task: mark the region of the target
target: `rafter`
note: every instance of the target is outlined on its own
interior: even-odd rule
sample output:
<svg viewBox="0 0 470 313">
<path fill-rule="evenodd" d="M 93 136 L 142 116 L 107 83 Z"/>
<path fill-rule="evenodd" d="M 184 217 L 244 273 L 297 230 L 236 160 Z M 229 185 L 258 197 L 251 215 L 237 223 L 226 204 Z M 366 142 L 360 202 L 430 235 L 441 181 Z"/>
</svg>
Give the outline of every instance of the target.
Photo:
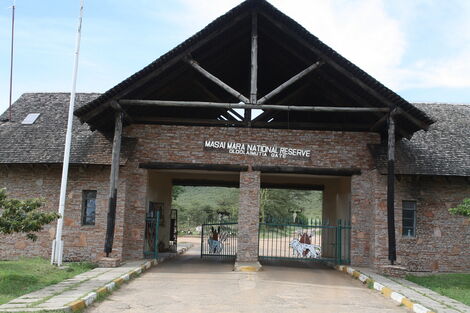
<svg viewBox="0 0 470 313">
<path fill-rule="evenodd" d="M 245 96 L 228 85 L 214 75 L 209 72 L 201 66 L 200 66 L 198 62 L 188 56 L 185 60 L 189 64 L 196 70 L 204 76 L 226 91 L 227 92 L 235 97 L 241 101 L 245 103 L 249 103 L 250 101 L 249 99 L 245 97 Z"/>
<path fill-rule="evenodd" d="M 294 92 L 289 94 L 285 97 L 278 102 L 280 103 L 288 103 L 292 100 L 291 99 L 295 97 L 309 87 L 307 84 L 305 84 L 299 88 Z M 260 121 L 261 120 L 266 118 L 270 116 L 276 115 L 280 112 L 275 110 L 274 114 L 272 110 L 265 110 L 265 111 L 256 117 L 252 122 Z"/>
<path fill-rule="evenodd" d="M 298 34 L 290 29 L 286 27 L 280 22 L 268 14 L 262 13 L 263 17 L 267 19 L 274 25 L 283 32 L 296 39 L 296 41 L 303 45 L 306 48 L 310 50 L 316 54 L 330 66 L 353 82 L 357 84 L 360 88 L 364 90 L 371 95 L 391 108 L 395 108 L 396 104 L 391 100 L 387 98 L 374 89 L 357 77 L 352 73 L 336 62 L 328 55 L 316 47 L 312 45 L 305 40 Z M 414 124 L 419 127 L 427 130 L 429 126 L 425 123 L 417 119 L 406 112 L 401 114 Z"/>
<path fill-rule="evenodd" d="M 284 90 L 288 87 L 304 77 L 311 72 L 319 67 L 324 63 L 320 61 L 318 61 L 292 77 L 288 80 L 279 86 L 263 97 L 257 101 L 257 104 L 262 104 L 269 100 L 270 99 Z"/>
</svg>

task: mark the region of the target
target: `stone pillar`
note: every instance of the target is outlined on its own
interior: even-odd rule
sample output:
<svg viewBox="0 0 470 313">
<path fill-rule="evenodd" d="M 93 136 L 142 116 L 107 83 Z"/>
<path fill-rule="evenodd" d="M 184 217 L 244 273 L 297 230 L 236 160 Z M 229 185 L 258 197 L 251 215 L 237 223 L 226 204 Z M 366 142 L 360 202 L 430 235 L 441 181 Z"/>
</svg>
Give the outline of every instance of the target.
<svg viewBox="0 0 470 313">
<path fill-rule="evenodd" d="M 240 186 L 239 190 L 240 194 L 240 203 L 238 215 L 238 227 L 237 262 L 258 262 L 258 242 L 259 220 L 260 192 L 260 172 L 256 171 L 240 172 Z"/>
</svg>

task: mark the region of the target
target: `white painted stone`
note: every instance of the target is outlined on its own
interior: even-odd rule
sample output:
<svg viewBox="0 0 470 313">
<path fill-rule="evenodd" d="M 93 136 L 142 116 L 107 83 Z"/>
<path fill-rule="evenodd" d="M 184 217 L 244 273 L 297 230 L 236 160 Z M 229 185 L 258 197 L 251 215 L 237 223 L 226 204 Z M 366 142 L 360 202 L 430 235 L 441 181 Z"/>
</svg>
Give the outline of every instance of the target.
<svg viewBox="0 0 470 313">
<path fill-rule="evenodd" d="M 112 291 L 115 287 L 115 283 L 113 282 L 110 283 L 106 285 L 105 286 L 108 291 Z"/>
<path fill-rule="evenodd" d="M 373 286 L 375 290 L 382 291 L 382 289 L 385 287 L 381 284 L 376 282 L 374 282 L 374 286 Z"/>
<path fill-rule="evenodd" d="M 404 296 L 396 292 L 392 292 L 391 294 L 391 298 L 396 301 L 396 302 L 401 303 L 403 298 L 405 298 Z"/>
<path fill-rule="evenodd" d="M 369 278 L 363 274 L 360 274 L 359 278 L 358 278 L 361 282 L 365 283 L 364 282 Z"/>
<path fill-rule="evenodd" d="M 85 302 L 86 306 L 88 306 L 92 304 L 96 299 L 97 298 L 97 294 L 94 292 L 92 292 L 90 293 L 83 298 L 83 299 Z"/>
<path fill-rule="evenodd" d="M 427 313 L 431 312 L 430 310 L 423 306 L 419 304 L 413 304 L 413 311 L 416 313 Z"/>
</svg>

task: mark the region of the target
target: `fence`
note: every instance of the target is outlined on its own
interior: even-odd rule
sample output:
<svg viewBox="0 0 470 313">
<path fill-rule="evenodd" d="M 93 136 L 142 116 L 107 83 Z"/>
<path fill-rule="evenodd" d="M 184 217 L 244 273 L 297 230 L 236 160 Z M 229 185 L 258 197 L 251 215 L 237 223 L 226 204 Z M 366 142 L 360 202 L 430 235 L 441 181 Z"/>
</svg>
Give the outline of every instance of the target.
<svg viewBox="0 0 470 313">
<path fill-rule="evenodd" d="M 345 223 L 340 220 L 337 221 L 336 225 L 331 225 L 326 221 L 317 220 L 301 221 L 295 223 L 270 220 L 259 223 L 259 259 L 294 259 L 310 261 L 331 262 L 338 264 L 350 264 L 350 233 L 351 227 L 349 223 Z M 237 252 L 237 236 L 238 224 L 235 222 L 203 223 L 201 233 L 201 257 L 235 257 Z"/>
<path fill-rule="evenodd" d="M 235 222 L 223 222 L 219 223 L 216 222 L 212 223 L 207 223 L 202 225 L 201 236 L 201 257 L 209 256 L 226 257 L 235 257 L 237 250 L 237 234 L 238 224 Z"/>
<path fill-rule="evenodd" d="M 145 221 L 145 229 L 144 252 L 144 258 L 152 258 L 156 259 L 158 256 L 158 245 L 159 239 L 158 239 L 160 219 L 160 211 L 151 211 L 147 213 Z"/>
<path fill-rule="evenodd" d="M 265 222 L 260 223 L 259 232 L 259 255 L 260 259 L 299 259 L 313 261 L 333 262 L 337 264 L 349 264 L 350 260 L 350 231 L 351 227 L 349 223 L 344 223 L 339 219 L 336 225 L 330 225 L 327 221 L 315 220 L 307 220 L 294 223 L 270 220 Z"/>
</svg>

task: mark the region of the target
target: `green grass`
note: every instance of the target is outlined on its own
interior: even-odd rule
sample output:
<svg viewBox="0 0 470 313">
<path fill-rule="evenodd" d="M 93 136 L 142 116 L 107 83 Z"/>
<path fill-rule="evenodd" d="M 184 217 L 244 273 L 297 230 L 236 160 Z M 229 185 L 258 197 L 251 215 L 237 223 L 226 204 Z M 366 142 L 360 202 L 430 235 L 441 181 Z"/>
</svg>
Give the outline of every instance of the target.
<svg viewBox="0 0 470 313">
<path fill-rule="evenodd" d="M 14 261 L 0 261 L 0 305 L 22 295 L 32 292 L 50 285 L 57 283 L 94 268 L 93 264 L 84 262 L 76 263 L 66 263 L 67 267 L 62 269 L 52 266 L 48 260 L 41 258 L 24 258 Z"/>
<path fill-rule="evenodd" d="M 408 280 L 423 286 L 439 293 L 445 296 L 452 298 L 465 304 L 470 306 L 470 274 L 438 274 L 440 275 L 421 276 L 423 277 L 409 275 L 405 278 Z"/>
</svg>

